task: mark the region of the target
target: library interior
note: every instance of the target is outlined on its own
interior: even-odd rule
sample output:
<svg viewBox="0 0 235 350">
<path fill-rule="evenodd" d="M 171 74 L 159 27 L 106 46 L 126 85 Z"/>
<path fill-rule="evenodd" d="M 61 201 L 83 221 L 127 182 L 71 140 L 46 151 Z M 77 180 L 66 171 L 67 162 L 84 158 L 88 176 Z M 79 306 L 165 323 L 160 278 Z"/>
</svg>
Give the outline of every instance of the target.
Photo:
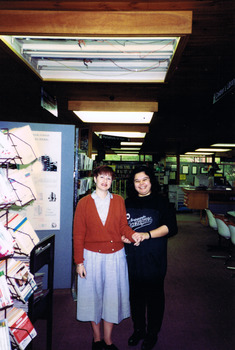
<svg viewBox="0 0 235 350">
<path fill-rule="evenodd" d="M 172 350 L 217 350 L 232 349 L 234 345 L 235 193 L 235 132 L 234 17 L 235 3 L 230 0 L 193 1 L 189 0 L 117 1 L 80 0 L 76 1 L 0 1 L 0 276 L 0 349 L 65 350 L 113 349 Z M 109 189 L 111 195 L 120 195 L 126 204 L 130 193 L 130 178 L 137 167 L 144 166 L 153 172 L 159 194 L 176 217 L 178 233 L 168 239 L 168 266 L 165 281 L 166 304 L 162 326 L 158 338 L 152 345 L 144 338 L 138 346 L 127 341 L 133 332 L 132 316 L 113 326 L 113 345 L 92 340 L 93 334 L 89 323 L 76 320 L 79 277 L 74 259 L 74 237 L 73 230 L 75 211 L 80 200 L 92 194 L 97 187 L 92 171 L 102 165 L 110 167 L 115 174 Z"/>
</svg>

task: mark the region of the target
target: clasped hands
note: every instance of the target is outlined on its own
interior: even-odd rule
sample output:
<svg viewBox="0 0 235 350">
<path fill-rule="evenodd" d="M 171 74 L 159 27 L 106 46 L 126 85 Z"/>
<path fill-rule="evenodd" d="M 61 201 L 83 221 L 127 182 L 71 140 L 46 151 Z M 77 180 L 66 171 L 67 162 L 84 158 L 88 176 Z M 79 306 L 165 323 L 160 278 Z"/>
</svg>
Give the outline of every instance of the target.
<svg viewBox="0 0 235 350">
<path fill-rule="evenodd" d="M 135 232 L 132 236 L 133 240 L 135 241 L 134 245 L 137 246 L 139 246 L 142 241 L 149 238 L 149 234 L 145 232 Z M 128 243 L 128 244 L 132 243 L 124 234 L 121 238 L 123 243 Z"/>
<path fill-rule="evenodd" d="M 139 246 L 142 241 L 146 239 L 149 239 L 149 237 L 148 233 L 144 232 L 135 232 L 132 236 L 133 239 L 135 243 L 134 244 L 135 246 Z M 81 278 L 86 278 L 86 270 L 83 263 L 76 265 L 76 271 Z M 128 244 L 132 243 L 129 239 L 125 237 L 125 235 L 124 234 L 121 238 L 124 243 L 128 243 Z"/>
</svg>

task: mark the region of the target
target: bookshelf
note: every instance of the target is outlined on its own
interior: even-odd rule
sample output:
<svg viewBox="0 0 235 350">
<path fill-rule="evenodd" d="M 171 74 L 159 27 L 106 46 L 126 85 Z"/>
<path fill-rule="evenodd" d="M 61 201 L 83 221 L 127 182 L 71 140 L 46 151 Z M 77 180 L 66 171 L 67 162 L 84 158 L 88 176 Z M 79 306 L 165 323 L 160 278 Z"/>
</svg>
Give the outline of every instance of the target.
<svg viewBox="0 0 235 350">
<path fill-rule="evenodd" d="M 74 169 L 75 167 L 74 174 L 74 212 L 76 208 L 76 206 L 80 198 L 85 195 L 88 194 L 91 189 L 93 179 L 91 175 L 93 168 L 93 160 L 87 155 L 87 151 L 86 147 L 79 148 L 79 144 L 81 144 L 81 142 L 79 142 L 79 130 L 80 129 L 76 128 L 75 133 L 75 141 L 74 164 Z M 84 139 L 83 141 L 82 145 L 84 143 Z"/>
<path fill-rule="evenodd" d="M 88 137 L 87 130 L 82 130 L 81 129 L 79 133 L 79 128 L 76 128 L 75 133 L 75 138 L 74 161 L 75 168 L 74 173 L 74 213 L 76 208 L 78 201 L 84 196 L 91 192 L 93 181 L 92 173 L 93 167 L 93 161 L 88 155 Z M 73 257 L 72 258 L 71 281 L 71 292 L 74 300 L 78 299 L 77 298 L 77 279 L 76 268 Z"/>
</svg>

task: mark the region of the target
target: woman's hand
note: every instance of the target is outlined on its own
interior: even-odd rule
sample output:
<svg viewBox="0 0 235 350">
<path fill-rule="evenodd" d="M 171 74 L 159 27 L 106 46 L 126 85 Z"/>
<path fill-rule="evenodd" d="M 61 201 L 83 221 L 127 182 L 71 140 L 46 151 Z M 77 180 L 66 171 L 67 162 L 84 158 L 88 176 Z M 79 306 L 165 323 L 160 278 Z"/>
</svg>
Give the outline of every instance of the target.
<svg viewBox="0 0 235 350">
<path fill-rule="evenodd" d="M 83 264 L 78 264 L 76 267 L 76 271 L 81 278 L 86 278 L 86 270 L 84 264 L 82 263 Z"/>
<path fill-rule="evenodd" d="M 134 245 L 138 246 L 141 242 L 147 239 L 149 239 L 150 236 L 149 235 L 147 232 L 135 232 L 132 236 L 132 237 L 135 241 Z"/>
<path fill-rule="evenodd" d="M 123 243 L 131 244 L 130 243 L 132 242 L 124 235 L 120 237 L 122 238 L 121 239 Z"/>
<path fill-rule="evenodd" d="M 141 245 L 140 244 L 143 240 L 143 233 L 139 232 L 135 232 L 132 236 L 133 240 L 135 241 L 134 245 L 137 246 Z"/>
</svg>

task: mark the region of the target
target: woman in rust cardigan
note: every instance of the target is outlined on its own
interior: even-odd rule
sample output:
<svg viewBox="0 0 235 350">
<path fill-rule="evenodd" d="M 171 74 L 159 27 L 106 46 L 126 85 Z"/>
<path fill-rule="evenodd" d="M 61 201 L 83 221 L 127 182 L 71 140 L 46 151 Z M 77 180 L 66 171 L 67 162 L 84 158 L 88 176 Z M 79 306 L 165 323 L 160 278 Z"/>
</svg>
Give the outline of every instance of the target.
<svg viewBox="0 0 235 350">
<path fill-rule="evenodd" d="M 78 275 L 77 319 L 81 321 L 91 321 L 93 332 L 92 350 L 106 349 L 117 350 L 117 348 L 112 342 L 112 332 L 114 323 L 119 323 L 125 318 L 130 317 L 128 273 L 124 245 L 121 238 L 122 234 L 137 245 L 141 242 L 141 235 L 132 230 L 127 223 L 124 199 L 120 196 L 109 192 L 114 175 L 112 168 L 107 166 L 101 166 L 94 170 L 94 179 L 96 186 L 96 190 L 90 195 L 85 196 L 79 201 L 75 212 L 74 223 L 74 258 Z M 101 339 L 101 320 L 103 320 L 104 334 L 104 340 Z"/>
</svg>

